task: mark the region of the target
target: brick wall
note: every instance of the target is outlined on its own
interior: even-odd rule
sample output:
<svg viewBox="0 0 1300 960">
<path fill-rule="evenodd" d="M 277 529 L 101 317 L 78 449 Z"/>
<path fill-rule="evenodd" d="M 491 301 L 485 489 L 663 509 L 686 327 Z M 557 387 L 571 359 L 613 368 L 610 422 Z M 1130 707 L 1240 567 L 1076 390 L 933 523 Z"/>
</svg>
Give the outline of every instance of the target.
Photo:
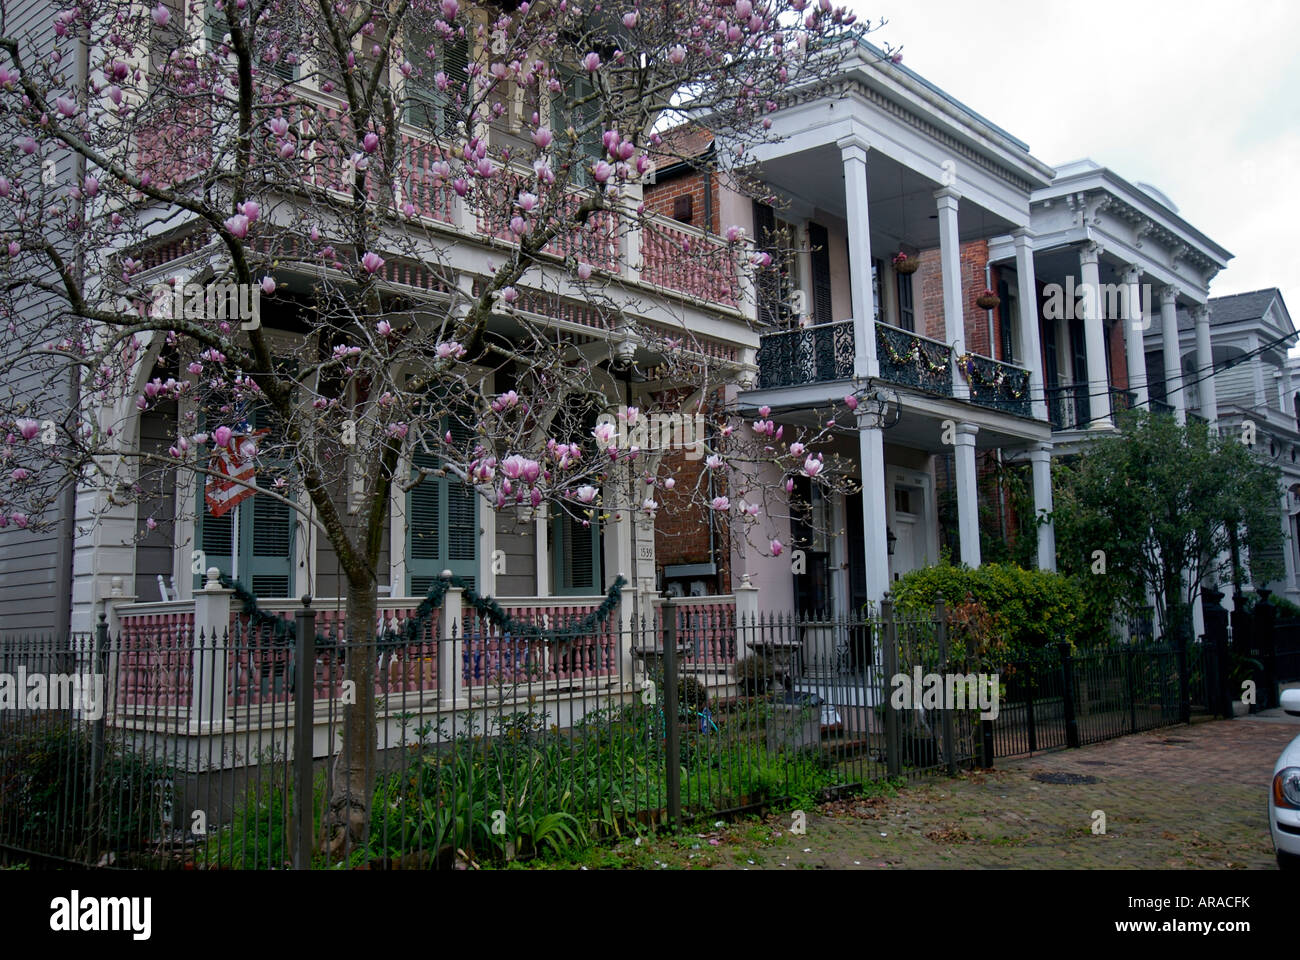
<svg viewBox="0 0 1300 960">
<path fill-rule="evenodd" d="M 659 488 L 654 496 L 660 505 L 655 521 L 656 568 L 661 572 L 666 565 L 706 563 L 716 559 L 719 575 L 714 586 L 718 593 L 730 593 L 730 554 L 727 525 L 719 522 L 716 527 L 714 557 L 710 551 L 710 512 L 700 501 L 706 497 L 708 478 L 704 476 L 704 459 L 687 459 L 684 451 L 674 451 L 664 456 L 661 474 L 675 478 L 675 488 L 671 491 Z M 724 484 L 716 484 L 715 496 L 728 494 Z"/>
<path fill-rule="evenodd" d="M 967 350 L 987 356 L 992 356 L 986 312 L 975 303 L 986 287 L 985 269 L 988 259 L 988 240 L 978 240 L 962 244 L 960 250 L 960 272 L 962 293 L 964 330 Z M 939 248 L 931 248 L 919 252 L 920 266 L 914 278 L 914 290 L 919 290 L 919 304 L 923 317 L 919 332 L 926 336 L 941 342 L 947 342 L 944 308 L 942 275 Z"/>
<path fill-rule="evenodd" d="M 716 174 L 699 171 L 690 171 L 645 187 L 643 195 L 647 210 L 672 218 L 677 197 L 688 196 L 692 197 L 692 217 L 689 224 L 704 230 L 711 224 L 712 233 L 720 233 L 720 194 Z M 706 176 L 711 185 L 711 222 L 708 218 L 706 208 Z"/>
<path fill-rule="evenodd" d="M 1107 333 L 1110 361 L 1111 381 L 1114 386 L 1121 389 L 1127 389 L 1129 385 L 1126 350 L 1124 338 L 1124 321 L 1116 320 L 1109 327 Z"/>
</svg>

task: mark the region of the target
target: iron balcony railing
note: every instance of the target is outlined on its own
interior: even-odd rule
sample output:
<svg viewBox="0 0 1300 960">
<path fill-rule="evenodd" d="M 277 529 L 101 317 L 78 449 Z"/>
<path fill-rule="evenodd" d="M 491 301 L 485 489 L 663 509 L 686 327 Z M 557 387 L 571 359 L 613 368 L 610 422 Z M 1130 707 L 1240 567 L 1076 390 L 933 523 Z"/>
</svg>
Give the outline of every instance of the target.
<svg viewBox="0 0 1300 960">
<path fill-rule="evenodd" d="M 970 386 L 970 400 L 977 404 L 994 409 L 1026 417 L 1032 416 L 1032 403 L 1029 391 L 1029 371 L 1021 367 L 974 354 L 966 356 L 963 372 Z"/>
<path fill-rule="evenodd" d="M 1171 415 L 1176 411 L 1173 405 L 1165 401 L 1153 398 L 1148 401 L 1151 412 L 1156 414 Z"/>
<path fill-rule="evenodd" d="M 1112 415 L 1116 415 L 1124 411 L 1131 410 L 1137 406 L 1136 392 L 1114 387 L 1110 387 L 1109 392 Z"/>
<path fill-rule="evenodd" d="M 890 382 L 945 396 L 953 396 L 951 356 L 953 351 L 950 346 L 900 328 L 881 323 L 876 323 L 877 350 L 881 378 Z"/>
<path fill-rule="evenodd" d="M 849 379 L 853 376 L 855 351 L 853 321 L 847 320 L 764 334 L 760 339 L 758 358 L 760 389 L 784 387 Z"/>
<path fill-rule="evenodd" d="M 1071 430 L 1085 428 L 1091 421 L 1091 407 L 1087 383 L 1078 383 L 1049 388 L 1045 390 L 1050 425 L 1055 430 Z"/>
</svg>

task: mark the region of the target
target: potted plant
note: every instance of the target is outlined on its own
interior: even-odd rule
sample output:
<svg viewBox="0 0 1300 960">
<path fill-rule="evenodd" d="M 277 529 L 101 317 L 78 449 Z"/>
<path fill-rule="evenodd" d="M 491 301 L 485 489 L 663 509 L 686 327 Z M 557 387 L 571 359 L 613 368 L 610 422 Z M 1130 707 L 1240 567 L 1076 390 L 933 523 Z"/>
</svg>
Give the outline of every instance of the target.
<svg viewBox="0 0 1300 960">
<path fill-rule="evenodd" d="M 919 267 L 919 258 L 911 256 L 900 250 L 892 259 L 892 264 L 895 271 L 901 274 L 913 274 Z"/>
<path fill-rule="evenodd" d="M 1000 298 L 992 289 L 985 289 L 976 299 L 976 303 L 980 308 L 988 310 L 996 308 L 1000 303 Z"/>
</svg>

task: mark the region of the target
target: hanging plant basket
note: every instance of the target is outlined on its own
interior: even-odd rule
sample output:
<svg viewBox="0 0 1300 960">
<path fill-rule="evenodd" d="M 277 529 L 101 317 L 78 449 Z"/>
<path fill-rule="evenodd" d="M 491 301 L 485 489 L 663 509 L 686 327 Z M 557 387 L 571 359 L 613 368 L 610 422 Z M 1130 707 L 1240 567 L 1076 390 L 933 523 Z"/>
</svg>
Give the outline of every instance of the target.
<svg viewBox="0 0 1300 960">
<path fill-rule="evenodd" d="M 896 272 L 900 274 L 913 274 L 919 269 L 919 257 L 898 256 L 900 257 L 895 257 L 892 262 Z"/>
<path fill-rule="evenodd" d="M 990 291 L 986 291 L 976 298 L 976 302 L 979 307 L 986 310 L 994 309 L 999 306 L 1001 301 L 997 294 Z"/>
</svg>

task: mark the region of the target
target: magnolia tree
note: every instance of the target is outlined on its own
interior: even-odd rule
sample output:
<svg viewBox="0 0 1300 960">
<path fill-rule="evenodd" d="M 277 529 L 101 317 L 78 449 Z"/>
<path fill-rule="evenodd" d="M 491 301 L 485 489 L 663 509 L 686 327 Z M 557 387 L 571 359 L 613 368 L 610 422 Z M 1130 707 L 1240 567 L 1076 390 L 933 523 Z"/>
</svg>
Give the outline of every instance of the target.
<svg viewBox="0 0 1300 960">
<path fill-rule="evenodd" d="M 243 438 L 238 454 L 258 468 L 241 482 L 293 508 L 333 549 L 346 582 L 347 624 L 354 637 L 374 634 L 382 543 L 394 492 L 443 475 L 464 481 L 495 509 L 568 511 L 583 522 L 649 519 L 669 500 L 726 516 L 725 528 L 778 556 L 786 547 L 768 526 L 798 474 L 829 485 L 838 474 L 824 448 L 834 417 L 792 437 L 761 415 L 740 420 L 725 388 L 742 372 L 683 323 L 684 308 L 632 281 L 648 263 L 652 226 L 642 196 L 656 165 L 674 160 L 680 124 L 705 125 L 726 149 L 679 158 L 722 173 L 730 190 L 762 194 L 744 175 L 752 147 L 773 137 L 769 116 L 791 91 L 813 89 L 867 28 L 825 0 L 677 0 L 609 5 L 561 2 L 221 0 L 199 3 L 88 0 L 62 9 L 36 32 L 16 31 L 0 4 L 0 322 L 4 322 L 0 524 L 39 529 L 55 522 L 60 491 L 76 483 L 85 525 L 133 509 L 144 533 L 156 524 L 147 506 L 160 481 L 204 483 L 217 450 Z M 680 231 L 658 249 L 655 283 L 706 276 L 702 299 L 741 306 L 773 255 L 725 224 L 712 239 Z M 372 778 L 373 660 L 352 656 L 346 666 L 359 698 L 348 717 L 330 814 L 338 843 L 361 836 Z M 671 474 L 683 456 L 635 439 L 658 414 L 707 418 L 695 452 L 707 465 L 688 489 Z M 140 419 L 162 416 L 172 436 L 155 447 L 141 441 Z M 31 389 L 32 377 L 74 385 L 71 395 Z"/>
</svg>

